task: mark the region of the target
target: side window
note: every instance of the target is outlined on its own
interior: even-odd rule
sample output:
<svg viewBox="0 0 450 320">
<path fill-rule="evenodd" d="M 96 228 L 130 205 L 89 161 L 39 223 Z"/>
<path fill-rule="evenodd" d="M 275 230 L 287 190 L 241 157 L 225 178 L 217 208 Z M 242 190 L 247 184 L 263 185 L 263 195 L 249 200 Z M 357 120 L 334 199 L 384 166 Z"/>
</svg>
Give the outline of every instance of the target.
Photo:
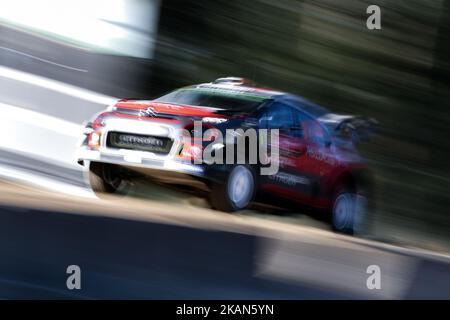
<svg viewBox="0 0 450 320">
<path fill-rule="evenodd" d="M 323 127 L 319 124 L 317 120 L 311 118 L 307 118 L 303 120 L 303 126 L 305 129 L 305 136 L 307 140 L 316 143 L 324 144 L 326 142 L 327 138 L 326 132 L 324 131 Z"/>
<path fill-rule="evenodd" d="M 304 133 L 304 124 L 305 115 L 301 112 L 293 108 L 292 107 L 293 115 L 293 125 L 291 129 L 292 136 L 299 138 L 304 138 L 305 134 Z"/>
<path fill-rule="evenodd" d="M 273 116 L 268 110 L 267 108 L 258 115 L 259 121 L 259 128 L 266 129 L 268 129 L 270 120 Z"/>
<path fill-rule="evenodd" d="M 267 128 L 270 129 L 286 129 L 290 128 L 293 124 L 293 116 L 291 108 L 283 104 L 279 103 L 273 103 L 270 107 L 264 116 L 264 120 Z"/>
<path fill-rule="evenodd" d="M 292 137 L 306 139 L 311 142 L 321 144 L 325 144 L 329 139 L 327 132 L 316 119 L 307 114 L 302 111 L 302 104 L 298 105 L 299 109 L 290 105 L 278 102 L 274 102 L 273 104 L 269 105 L 259 118 L 259 128 L 278 129 L 284 134 Z"/>
<path fill-rule="evenodd" d="M 289 136 L 300 138 L 303 138 L 304 134 L 302 125 L 301 120 L 301 113 L 295 109 L 291 107 L 281 103 L 275 103 L 269 107 L 269 108 L 260 118 L 259 123 L 261 128 L 273 129 L 277 129 L 282 130 L 283 133 Z"/>
<path fill-rule="evenodd" d="M 283 104 L 278 103 L 274 103 L 269 109 L 265 116 L 266 117 L 265 121 L 268 129 L 286 129 L 290 128 L 293 124 L 293 116 L 291 108 Z"/>
<path fill-rule="evenodd" d="M 295 126 L 294 115 L 294 110 L 290 107 L 281 103 L 276 102 L 270 106 L 262 115 L 259 120 L 260 126 L 261 128 L 274 129 L 282 129 L 287 131 L 291 129 L 291 128 Z"/>
</svg>

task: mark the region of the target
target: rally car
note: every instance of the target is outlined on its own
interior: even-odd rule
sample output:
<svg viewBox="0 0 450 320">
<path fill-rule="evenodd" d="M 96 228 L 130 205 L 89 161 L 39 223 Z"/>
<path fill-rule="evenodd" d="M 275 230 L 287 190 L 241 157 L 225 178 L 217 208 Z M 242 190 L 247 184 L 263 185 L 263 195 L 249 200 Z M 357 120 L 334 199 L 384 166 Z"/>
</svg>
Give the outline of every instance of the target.
<svg viewBox="0 0 450 320">
<path fill-rule="evenodd" d="M 283 92 L 256 87 L 253 83 L 243 78 L 227 77 L 208 83 L 184 87 L 152 100 L 122 99 L 97 115 L 86 124 L 77 153 L 77 162 L 85 168 L 89 185 L 96 194 L 116 193 L 127 185 L 136 174 L 142 174 L 147 177 L 206 190 L 213 208 L 230 213 L 247 208 L 257 196 L 260 201 L 265 195 L 270 195 L 329 211 L 333 228 L 339 232 L 354 233 L 367 212 L 367 200 L 370 196 L 371 184 L 370 172 L 356 149 L 357 142 L 371 135 L 376 124 L 374 120 L 362 117 L 338 115 L 301 97 Z"/>
</svg>

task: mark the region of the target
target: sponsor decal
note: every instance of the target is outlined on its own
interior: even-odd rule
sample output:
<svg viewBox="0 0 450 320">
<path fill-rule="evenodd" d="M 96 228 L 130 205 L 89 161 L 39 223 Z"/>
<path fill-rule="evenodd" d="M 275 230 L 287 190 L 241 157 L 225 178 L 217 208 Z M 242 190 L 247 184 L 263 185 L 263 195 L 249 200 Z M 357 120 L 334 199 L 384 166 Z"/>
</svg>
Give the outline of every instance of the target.
<svg viewBox="0 0 450 320">
<path fill-rule="evenodd" d="M 223 123 L 227 121 L 227 119 L 221 118 L 209 117 L 205 117 L 201 119 L 203 120 L 202 121 L 206 123 L 213 123 L 218 124 Z"/>
<path fill-rule="evenodd" d="M 152 137 L 145 137 L 130 135 L 126 135 L 120 134 L 122 135 L 118 135 L 119 142 L 123 144 L 138 145 L 149 145 L 154 146 L 163 147 L 164 143 L 162 140 Z"/>
<path fill-rule="evenodd" d="M 276 182 L 288 185 L 292 187 L 296 186 L 297 184 L 308 185 L 310 184 L 310 180 L 307 178 L 303 176 L 299 176 L 280 172 L 275 175 L 268 176 L 270 177 L 268 178 Z"/>
<path fill-rule="evenodd" d="M 328 164 L 332 166 L 337 166 L 337 160 L 323 152 L 318 151 L 313 148 L 308 147 L 307 150 L 307 156 L 308 156 L 317 160 Z"/>
</svg>

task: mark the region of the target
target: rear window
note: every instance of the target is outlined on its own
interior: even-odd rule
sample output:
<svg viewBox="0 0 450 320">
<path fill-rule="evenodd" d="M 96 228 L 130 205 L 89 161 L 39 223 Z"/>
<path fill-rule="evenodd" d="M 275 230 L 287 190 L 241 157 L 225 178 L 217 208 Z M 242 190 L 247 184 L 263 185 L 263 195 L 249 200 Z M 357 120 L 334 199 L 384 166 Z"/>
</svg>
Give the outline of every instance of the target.
<svg viewBox="0 0 450 320">
<path fill-rule="evenodd" d="M 224 90 L 186 89 L 181 89 L 172 92 L 153 101 L 158 102 L 189 105 L 196 106 L 209 107 L 234 111 L 232 110 L 241 111 L 252 110 L 262 103 L 267 98 L 243 92 L 237 92 L 230 90 Z"/>
</svg>

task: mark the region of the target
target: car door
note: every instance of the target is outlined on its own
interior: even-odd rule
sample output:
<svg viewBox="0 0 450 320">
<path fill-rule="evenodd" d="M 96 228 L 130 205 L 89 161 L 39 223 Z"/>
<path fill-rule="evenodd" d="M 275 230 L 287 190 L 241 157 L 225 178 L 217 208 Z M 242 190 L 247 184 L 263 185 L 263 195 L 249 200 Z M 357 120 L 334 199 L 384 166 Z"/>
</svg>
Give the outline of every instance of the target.
<svg viewBox="0 0 450 320">
<path fill-rule="evenodd" d="M 286 197 L 294 197 L 299 200 L 306 200 L 310 198 L 312 184 L 305 164 L 307 164 L 307 143 L 304 136 L 304 131 L 301 121 L 300 116 L 293 107 L 280 102 L 274 102 L 263 114 L 260 119 L 260 128 L 265 128 L 269 130 L 275 129 L 279 129 L 279 138 L 278 145 L 270 145 L 270 150 L 278 146 L 279 162 L 279 170 L 276 174 L 262 177 L 262 190 L 271 191 Z"/>
<path fill-rule="evenodd" d="M 326 191 L 333 174 L 339 166 L 339 162 L 334 152 L 329 135 L 325 129 L 316 119 L 305 116 L 302 121 L 302 125 L 304 129 L 304 134 L 308 145 L 306 162 L 305 160 L 304 164 L 310 175 L 313 185 L 312 191 L 313 201 L 312 205 L 323 207 L 327 205 Z"/>
</svg>

